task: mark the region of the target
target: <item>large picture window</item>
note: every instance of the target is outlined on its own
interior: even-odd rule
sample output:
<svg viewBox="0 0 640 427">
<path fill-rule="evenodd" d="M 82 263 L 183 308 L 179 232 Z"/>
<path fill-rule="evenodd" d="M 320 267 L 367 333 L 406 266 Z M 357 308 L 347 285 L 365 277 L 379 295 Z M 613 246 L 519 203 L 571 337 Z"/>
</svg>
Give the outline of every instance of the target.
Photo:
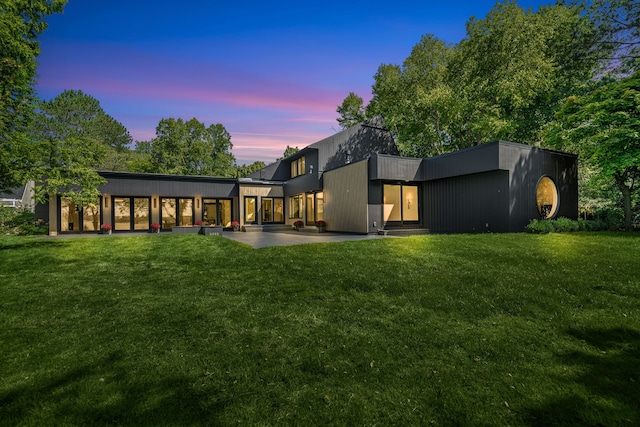
<svg viewBox="0 0 640 427">
<path fill-rule="evenodd" d="M 61 225 L 60 229 L 62 232 L 75 231 L 80 231 L 80 221 L 79 210 L 76 203 L 71 200 L 67 198 L 61 198 L 60 202 L 61 220 Z"/>
<path fill-rule="evenodd" d="M 284 223 L 284 202 L 283 198 L 263 198 L 261 203 L 262 221 L 264 223 Z"/>
<path fill-rule="evenodd" d="M 223 227 L 231 227 L 232 215 L 232 201 L 229 199 L 203 199 L 203 220 L 211 225 L 220 225 Z"/>
<path fill-rule="evenodd" d="M 383 185 L 383 196 L 384 216 L 385 222 L 389 222 L 396 223 L 401 225 L 406 222 L 411 223 L 415 223 L 420 220 L 418 198 L 418 185 L 388 184 Z"/>
<path fill-rule="evenodd" d="M 536 192 L 536 199 L 538 211 L 542 217 L 546 219 L 553 218 L 557 212 L 558 204 L 558 191 L 554 182 L 551 178 L 544 176 L 539 180 Z"/>
<path fill-rule="evenodd" d="M 70 198 L 60 197 L 60 232 L 85 231 L 99 231 L 101 223 L 101 205 L 99 200 L 94 203 L 87 204 L 80 208 Z"/>
<path fill-rule="evenodd" d="M 163 230 L 169 230 L 175 226 L 189 226 L 193 225 L 193 218 L 194 214 L 193 207 L 193 199 L 181 198 L 161 198 L 161 225 Z"/>
<path fill-rule="evenodd" d="M 131 197 L 113 197 L 113 205 L 114 231 L 148 231 L 150 224 L 150 202 L 149 198 Z"/>
<path fill-rule="evenodd" d="M 302 218 L 302 214 L 303 212 L 302 208 L 303 204 L 303 195 L 297 195 L 289 197 L 289 218 L 292 219 L 298 218 Z"/>
<path fill-rule="evenodd" d="M 306 195 L 305 218 L 307 225 L 314 225 L 316 221 L 324 220 L 324 195 L 322 191 L 317 193 L 311 193 Z"/>
</svg>

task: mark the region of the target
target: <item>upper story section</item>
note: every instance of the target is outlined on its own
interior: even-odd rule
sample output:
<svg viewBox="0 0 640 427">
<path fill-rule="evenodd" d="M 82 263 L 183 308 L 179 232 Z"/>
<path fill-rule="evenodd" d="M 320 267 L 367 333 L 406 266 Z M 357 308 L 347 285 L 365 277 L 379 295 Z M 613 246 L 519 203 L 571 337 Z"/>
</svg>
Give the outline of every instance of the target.
<svg viewBox="0 0 640 427">
<path fill-rule="evenodd" d="M 323 172 L 362 160 L 372 155 L 379 154 L 398 155 L 398 151 L 391 133 L 383 126 L 383 117 L 377 116 L 373 118 L 303 148 L 295 154 L 268 166 L 248 176 L 250 178 L 257 180 L 282 181 L 298 180 L 307 182 L 314 178 L 317 182 L 321 177 Z"/>
</svg>

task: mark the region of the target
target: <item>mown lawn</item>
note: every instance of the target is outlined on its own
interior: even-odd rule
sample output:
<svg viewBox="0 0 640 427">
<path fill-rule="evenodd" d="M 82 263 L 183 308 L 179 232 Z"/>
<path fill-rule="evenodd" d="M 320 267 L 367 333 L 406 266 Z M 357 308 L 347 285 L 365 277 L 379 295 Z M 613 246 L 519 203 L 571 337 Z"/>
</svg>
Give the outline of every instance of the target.
<svg viewBox="0 0 640 427">
<path fill-rule="evenodd" d="M 8 425 L 374 425 L 640 425 L 640 234 L 538 234 L 439 235 L 256 249 L 217 236 L 183 235 L 66 239 L 0 238 L 0 425 Z"/>
</svg>

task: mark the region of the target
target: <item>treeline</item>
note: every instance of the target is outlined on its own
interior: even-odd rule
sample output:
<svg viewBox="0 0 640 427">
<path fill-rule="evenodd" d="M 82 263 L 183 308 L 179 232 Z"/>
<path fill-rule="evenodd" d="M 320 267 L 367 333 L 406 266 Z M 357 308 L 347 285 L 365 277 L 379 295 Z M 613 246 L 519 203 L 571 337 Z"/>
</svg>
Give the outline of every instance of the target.
<svg viewBox="0 0 640 427">
<path fill-rule="evenodd" d="M 394 134 L 401 153 L 406 156 L 427 157 L 496 140 L 506 140 L 579 153 L 581 179 L 580 192 L 581 214 L 591 217 L 600 210 L 621 210 L 625 228 L 640 224 L 640 196 L 637 189 L 640 170 L 640 0 L 589 1 L 560 2 L 540 8 L 536 11 L 522 9 L 515 0 L 498 3 L 483 19 L 472 18 L 467 22 L 466 36 L 460 43 L 452 45 L 432 35 L 423 35 L 402 64 L 382 64 L 375 73 L 371 101 L 365 106 L 361 97 L 351 92 L 337 109 L 339 125 L 346 128 L 369 117 L 382 113 L 386 125 Z"/>
<path fill-rule="evenodd" d="M 231 152 L 232 146 L 230 135 L 222 124 L 205 125 L 194 118 L 187 121 L 171 118 L 161 120 L 156 129 L 156 136 L 152 140 L 133 143 L 132 138 L 126 128 L 103 110 L 98 100 L 80 91 L 66 90 L 52 100 L 39 100 L 33 86 L 37 65 L 36 60 L 40 52 L 38 37 L 47 27 L 45 19 L 49 14 L 62 12 L 67 0 L 5 0 L 0 5 L 0 191 L 22 186 L 28 179 L 36 181 L 36 199 L 42 201 L 50 194 L 60 194 L 73 199 L 80 205 L 94 201 L 99 195 L 97 187 L 105 181 L 95 170 L 122 171 L 232 177 L 244 176 L 265 166 L 264 162 L 256 162 L 250 165 L 238 165 Z"/>
</svg>

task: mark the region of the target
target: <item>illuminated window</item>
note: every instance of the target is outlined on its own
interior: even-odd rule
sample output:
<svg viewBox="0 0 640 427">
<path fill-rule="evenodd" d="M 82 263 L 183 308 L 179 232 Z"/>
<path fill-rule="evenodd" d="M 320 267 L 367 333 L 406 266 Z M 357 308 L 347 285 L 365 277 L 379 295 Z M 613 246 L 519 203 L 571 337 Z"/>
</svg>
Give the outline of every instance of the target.
<svg viewBox="0 0 640 427">
<path fill-rule="evenodd" d="M 263 197 L 261 202 L 262 220 L 263 223 L 284 223 L 284 209 L 283 207 L 284 203 L 282 198 L 267 198 Z"/>
<path fill-rule="evenodd" d="M 89 204 L 84 206 L 82 211 L 83 229 L 85 231 L 100 231 L 100 202 Z"/>
<path fill-rule="evenodd" d="M 406 185 L 384 184 L 383 191 L 384 217 L 385 222 L 395 222 L 399 223 L 408 222 L 418 222 L 420 218 L 418 207 L 418 186 L 414 185 Z"/>
<path fill-rule="evenodd" d="M 61 225 L 60 229 L 62 232 L 75 231 L 99 231 L 101 218 L 101 204 L 98 199 L 95 203 L 85 204 L 81 210 L 77 204 L 70 199 L 62 197 L 60 200 L 60 217 Z"/>
<path fill-rule="evenodd" d="M 291 161 L 291 178 L 293 178 L 300 175 L 304 175 L 306 172 L 306 164 L 305 157 L 303 156 L 299 158 L 299 159 Z"/>
<path fill-rule="evenodd" d="M 302 210 L 303 200 L 303 195 L 290 196 L 289 201 L 290 204 L 289 209 L 289 218 L 293 219 L 294 218 L 302 218 L 303 208 Z"/>
<path fill-rule="evenodd" d="M 536 192 L 536 199 L 538 212 L 543 218 L 548 219 L 554 217 L 558 208 L 558 193 L 556 185 L 551 178 L 544 176 L 539 180 Z"/>
<path fill-rule="evenodd" d="M 232 219 L 231 211 L 232 201 L 229 199 L 203 199 L 203 220 L 211 225 L 220 225 L 224 227 L 230 227 Z"/>
<path fill-rule="evenodd" d="M 80 231 L 79 213 L 78 208 L 75 202 L 70 199 L 66 198 L 61 198 L 60 204 L 61 208 L 61 226 L 60 230 L 63 232 L 70 231 Z"/>
<path fill-rule="evenodd" d="M 245 197 L 245 223 L 257 223 L 257 197 L 253 196 Z"/>
</svg>

